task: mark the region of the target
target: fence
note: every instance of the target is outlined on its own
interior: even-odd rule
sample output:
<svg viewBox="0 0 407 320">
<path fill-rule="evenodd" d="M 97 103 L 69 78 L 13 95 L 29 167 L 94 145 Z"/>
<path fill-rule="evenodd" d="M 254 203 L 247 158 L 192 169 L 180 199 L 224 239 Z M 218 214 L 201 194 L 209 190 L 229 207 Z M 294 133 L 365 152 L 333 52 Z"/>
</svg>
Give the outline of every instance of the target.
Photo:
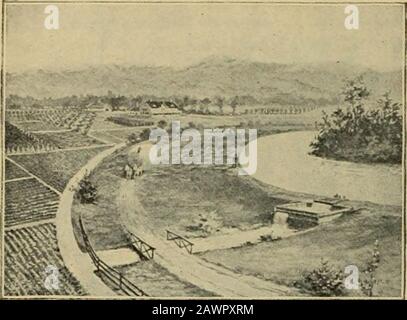
<svg viewBox="0 0 407 320">
<path fill-rule="evenodd" d="M 92 261 L 96 267 L 98 272 L 102 274 L 106 277 L 112 282 L 119 287 L 120 290 L 127 295 L 132 296 L 130 295 L 143 296 L 149 296 L 146 293 L 135 285 L 118 271 L 111 267 L 99 258 L 93 248 L 85 231 L 82 220 L 80 216 L 79 222 L 82 238 L 84 242 L 85 248 L 90 257 L 91 257 Z"/>
<path fill-rule="evenodd" d="M 131 243 L 139 254 L 140 256 L 146 260 L 149 260 L 154 258 L 154 254 L 155 248 L 151 246 L 144 241 L 139 237 L 135 235 L 128 231 L 131 242 Z"/>
<path fill-rule="evenodd" d="M 177 246 L 181 248 L 185 248 L 188 252 L 188 253 L 192 254 L 193 245 L 195 245 L 193 243 L 189 241 L 185 238 L 180 235 L 177 234 L 168 230 L 166 230 L 167 234 L 167 240 L 174 241 L 177 245 Z"/>
</svg>

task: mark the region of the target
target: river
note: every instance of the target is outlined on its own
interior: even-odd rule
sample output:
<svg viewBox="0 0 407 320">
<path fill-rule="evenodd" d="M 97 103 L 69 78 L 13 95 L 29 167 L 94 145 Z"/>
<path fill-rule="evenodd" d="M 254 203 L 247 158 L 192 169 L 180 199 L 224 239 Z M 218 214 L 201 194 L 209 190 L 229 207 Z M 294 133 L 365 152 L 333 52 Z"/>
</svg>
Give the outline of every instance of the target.
<svg viewBox="0 0 407 320">
<path fill-rule="evenodd" d="M 316 135 L 317 132 L 305 131 L 278 134 L 262 137 L 257 140 L 258 158 L 257 171 L 253 176 L 260 181 L 291 191 L 331 197 L 337 194 L 344 196 L 351 200 L 370 201 L 376 203 L 390 205 L 402 205 L 402 172 L 401 165 L 364 164 L 341 161 L 330 160 L 308 155 L 310 149 L 309 145 Z"/>
</svg>

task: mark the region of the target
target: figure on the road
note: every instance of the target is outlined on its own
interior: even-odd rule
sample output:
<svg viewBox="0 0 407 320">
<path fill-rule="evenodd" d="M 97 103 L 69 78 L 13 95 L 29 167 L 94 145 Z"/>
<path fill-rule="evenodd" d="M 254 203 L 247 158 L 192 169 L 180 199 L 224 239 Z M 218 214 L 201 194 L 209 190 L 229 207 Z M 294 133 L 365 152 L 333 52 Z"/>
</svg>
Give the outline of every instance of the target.
<svg viewBox="0 0 407 320">
<path fill-rule="evenodd" d="M 133 174 L 133 170 L 130 165 L 126 164 L 124 168 L 124 171 L 126 179 L 130 180 L 131 178 L 132 180 Z"/>
</svg>

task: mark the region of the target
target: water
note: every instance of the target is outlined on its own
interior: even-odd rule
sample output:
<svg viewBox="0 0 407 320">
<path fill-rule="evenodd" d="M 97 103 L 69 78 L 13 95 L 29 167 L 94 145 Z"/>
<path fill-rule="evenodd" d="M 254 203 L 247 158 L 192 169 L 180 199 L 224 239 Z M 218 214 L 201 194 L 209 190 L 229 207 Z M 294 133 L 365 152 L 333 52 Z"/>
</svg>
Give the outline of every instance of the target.
<svg viewBox="0 0 407 320">
<path fill-rule="evenodd" d="M 316 135 L 317 132 L 301 131 L 278 134 L 264 137 L 258 139 L 258 157 L 257 170 L 253 177 L 263 182 L 291 191 L 331 197 L 338 194 L 352 200 L 370 201 L 375 203 L 393 205 L 402 205 L 402 174 L 401 165 L 363 164 L 323 159 L 307 154 L 310 150 L 309 145 Z"/>
</svg>

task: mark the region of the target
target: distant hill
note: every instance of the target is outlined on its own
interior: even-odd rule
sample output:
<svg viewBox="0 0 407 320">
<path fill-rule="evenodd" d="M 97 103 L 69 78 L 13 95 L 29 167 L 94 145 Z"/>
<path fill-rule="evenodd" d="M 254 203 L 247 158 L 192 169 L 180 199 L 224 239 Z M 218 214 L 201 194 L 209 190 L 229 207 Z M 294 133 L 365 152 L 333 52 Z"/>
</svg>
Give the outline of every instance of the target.
<svg viewBox="0 0 407 320">
<path fill-rule="evenodd" d="M 189 95 L 198 98 L 219 96 L 226 97 L 249 95 L 263 102 L 273 102 L 285 104 L 300 104 L 306 101 L 324 104 L 338 102 L 338 94 L 342 88 L 344 79 L 362 74 L 366 83 L 372 92 L 372 98 L 376 98 L 387 90 L 391 90 L 393 98 L 401 102 L 402 88 L 402 72 L 381 72 L 340 63 L 327 63 L 316 65 L 308 65 L 264 63 L 233 59 L 225 57 L 221 58 L 211 57 L 197 64 L 181 69 L 166 67 L 149 67 L 112 65 L 57 72 L 40 70 L 21 73 L 6 73 L 6 94 L 30 95 L 37 98 L 92 94 L 99 95 L 106 94 L 109 90 L 116 94 L 129 95 L 152 95 L 164 97 Z"/>
</svg>

